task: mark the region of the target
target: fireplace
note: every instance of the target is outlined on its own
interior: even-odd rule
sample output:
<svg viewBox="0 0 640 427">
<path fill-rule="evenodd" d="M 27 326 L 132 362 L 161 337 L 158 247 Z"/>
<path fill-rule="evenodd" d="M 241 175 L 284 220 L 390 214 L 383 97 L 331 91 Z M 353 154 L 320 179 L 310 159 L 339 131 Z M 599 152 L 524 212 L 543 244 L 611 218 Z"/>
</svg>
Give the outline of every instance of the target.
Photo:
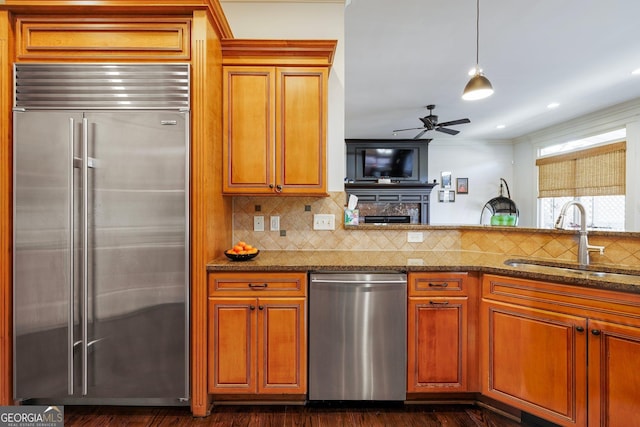
<svg viewBox="0 0 640 427">
<path fill-rule="evenodd" d="M 358 196 L 358 205 L 360 221 L 366 223 L 398 223 L 429 224 L 429 201 L 431 190 L 437 184 L 412 184 L 392 183 L 388 184 L 366 183 L 345 183 L 347 201 L 350 195 Z"/>
</svg>

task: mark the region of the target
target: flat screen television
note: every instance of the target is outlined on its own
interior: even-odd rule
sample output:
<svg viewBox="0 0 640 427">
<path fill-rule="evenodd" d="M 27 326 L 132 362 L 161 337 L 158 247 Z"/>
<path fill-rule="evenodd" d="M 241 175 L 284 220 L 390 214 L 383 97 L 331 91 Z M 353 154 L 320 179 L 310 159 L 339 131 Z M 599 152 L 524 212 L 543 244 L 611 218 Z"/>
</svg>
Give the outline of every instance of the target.
<svg viewBox="0 0 640 427">
<path fill-rule="evenodd" d="M 363 176 L 366 178 L 383 178 L 387 177 L 391 178 L 404 179 L 411 178 L 413 174 L 415 150 L 407 148 L 369 148 L 364 150 L 362 157 L 363 161 Z"/>
<path fill-rule="evenodd" d="M 388 178 L 395 182 L 414 183 L 426 183 L 428 178 L 427 172 L 428 156 L 428 143 L 424 141 L 408 140 L 380 140 L 346 139 L 347 149 L 347 179 L 352 182 L 374 182 L 381 178 Z"/>
</svg>

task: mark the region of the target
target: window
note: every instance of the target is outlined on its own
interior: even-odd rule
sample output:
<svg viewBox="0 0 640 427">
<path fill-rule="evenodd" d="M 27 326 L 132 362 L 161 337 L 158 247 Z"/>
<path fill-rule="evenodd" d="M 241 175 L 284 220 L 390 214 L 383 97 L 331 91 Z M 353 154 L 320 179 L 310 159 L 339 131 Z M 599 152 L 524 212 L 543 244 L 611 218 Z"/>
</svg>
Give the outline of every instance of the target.
<svg viewBox="0 0 640 427">
<path fill-rule="evenodd" d="M 539 204 L 538 225 L 543 228 L 553 228 L 561 208 L 567 201 L 576 200 L 583 204 L 587 213 L 587 227 L 593 229 L 602 229 L 624 231 L 625 209 L 626 142 L 618 142 L 575 151 L 575 146 L 582 147 L 589 144 L 597 144 L 604 138 L 622 135 L 617 132 L 589 138 L 588 141 L 581 140 L 546 148 L 544 153 L 562 153 L 538 158 L 536 162 L 538 169 L 538 192 Z M 569 221 L 575 227 L 580 227 L 578 211 L 574 209 L 574 221 Z"/>
</svg>

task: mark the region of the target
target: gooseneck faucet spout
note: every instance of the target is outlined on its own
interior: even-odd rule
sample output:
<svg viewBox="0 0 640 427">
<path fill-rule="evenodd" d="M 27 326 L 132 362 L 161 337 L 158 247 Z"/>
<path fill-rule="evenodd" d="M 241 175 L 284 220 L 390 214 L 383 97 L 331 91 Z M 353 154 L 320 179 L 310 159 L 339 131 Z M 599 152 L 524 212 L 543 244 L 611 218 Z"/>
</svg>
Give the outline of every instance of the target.
<svg viewBox="0 0 640 427">
<path fill-rule="evenodd" d="M 589 245 L 588 240 L 588 236 L 586 224 L 586 212 L 584 207 L 580 202 L 574 201 L 568 201 L 561 209 L 561 211 L 555 223 L 555 229 L 563 229 L 564 221 L 568 208 L 572 206 L 576 206 L 580 213 L 580 225 L 578 251 L 578 262 L 579 266 L 584 267 L 588 266 L 590 262 L 590 258 L 589 253 L 592 251 L 599 251 L 600 255 L 604 253 L 604 246 L 599 246 Z"/>
</svg>

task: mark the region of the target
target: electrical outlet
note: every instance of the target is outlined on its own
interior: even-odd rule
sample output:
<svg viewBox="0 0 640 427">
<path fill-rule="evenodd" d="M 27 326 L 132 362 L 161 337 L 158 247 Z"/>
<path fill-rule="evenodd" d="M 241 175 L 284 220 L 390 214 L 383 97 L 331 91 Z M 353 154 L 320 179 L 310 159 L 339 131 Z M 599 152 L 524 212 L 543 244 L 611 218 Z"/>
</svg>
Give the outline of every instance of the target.
<svg viewBox="0 0 640 427">
<path fill-rule="evenodd" d="M 421 232 L 408 232 L 407 235 L 407 242 L 414 243 L 419 243 L 423 242 L 423 233 Z"/>
<path fill-rule="evenodd" d="M 254 216 L 254 231 L 264 231 L 264 216 Z"/>
<path fill-rule="evenodd" d="M 313 230 L 335 230 L 335 214 L 314 214 L 313 223 Z"/>
<path fill-rule="evenodd" d="M 270 219 L 270 231 L 279 231 L 280 229 L 280 217 L 278 216 L 271 216 Z"/>
</svg>

